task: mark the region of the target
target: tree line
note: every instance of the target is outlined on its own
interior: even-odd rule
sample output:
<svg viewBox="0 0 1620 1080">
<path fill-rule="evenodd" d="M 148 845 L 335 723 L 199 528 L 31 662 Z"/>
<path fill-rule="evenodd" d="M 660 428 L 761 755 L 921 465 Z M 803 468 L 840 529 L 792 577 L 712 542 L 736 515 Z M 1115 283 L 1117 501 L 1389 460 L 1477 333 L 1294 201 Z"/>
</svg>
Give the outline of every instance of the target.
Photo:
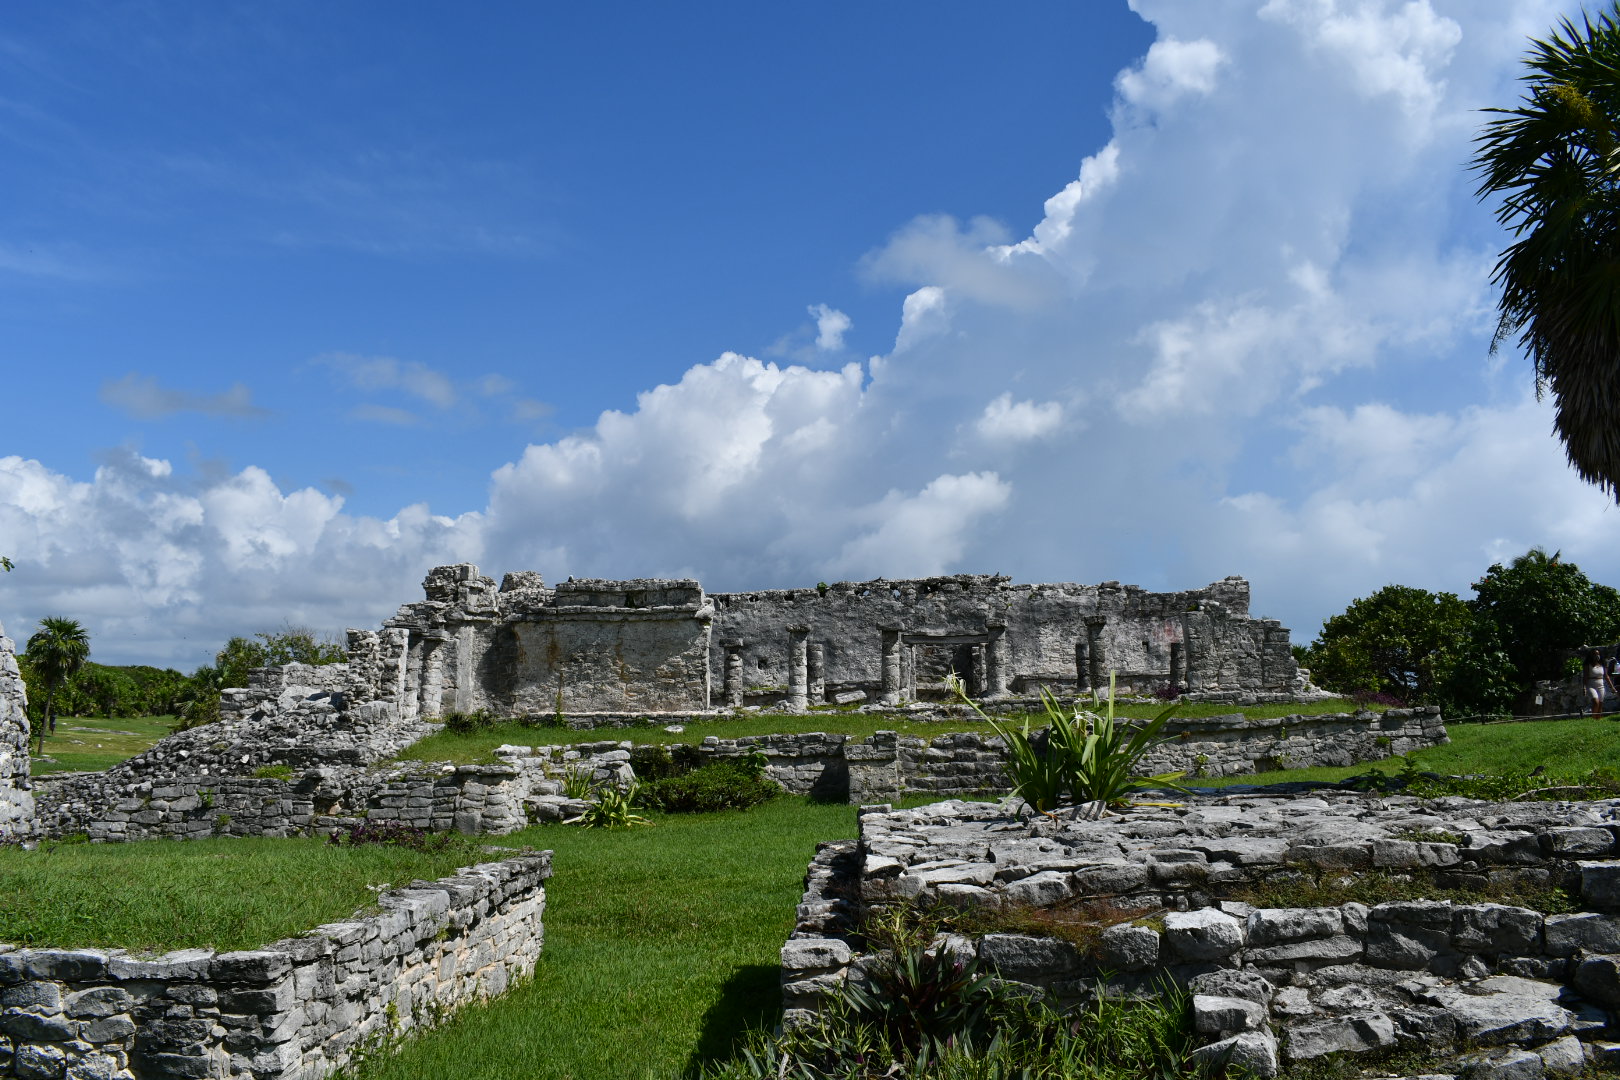
<svg viewBox="0 0 1620 1080">
<path fill-rule="evenodd" d="M 1536 680 L 1560 680 L 1579 667 L 1578 651 L 1620 642 L 1620 590 L 1590 581 L 1577 565 L 1536 547 L 1506 564 L 1494 563 L 1471 587 L 1472 597 L 1393 584 L 1352 602 L 1343 613 L 1327 618 L 1317 639 L 1295 652 L 1317 685 L 1342 693 L 1376 696 L 1390 703 L 1438 705 L 1450 716 L 1521 712 Z"/>
<path fill-rule="evenodd" d="M 54 717 L 103 717 L 176 716 L 177 730 L 218 720 L 221 690 L 246 686 L 248 673 L 252 668 L 296 662 L 319 665 L 345 661 L 344 646 L 305 627 L 288 626 L 276 631 L 232 637 L 216 655 L 213 664 L 200 666 L 188 676 L 177 669 L 140 665 L 105 665 L 90 661 L 89 634 L 79 621 L 57 616 L 43 619 L 17 658 L 28 696 L 30 719 L 37 735 L 54 731 Z"/>
</svg>

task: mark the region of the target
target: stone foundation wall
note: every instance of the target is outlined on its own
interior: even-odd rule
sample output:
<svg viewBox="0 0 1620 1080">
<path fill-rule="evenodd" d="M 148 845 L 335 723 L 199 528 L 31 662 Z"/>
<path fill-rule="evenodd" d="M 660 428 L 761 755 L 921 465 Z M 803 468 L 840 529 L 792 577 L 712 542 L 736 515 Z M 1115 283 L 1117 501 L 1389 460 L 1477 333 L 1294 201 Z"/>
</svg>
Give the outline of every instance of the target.
<svg viewBox="0 0 1620 1080">
<path fill-rule="evenodd" d="M 544 881 L 551 875 L 549 851 L 469 868 L 456 876 L 386 893 L 377 899 L 382 914 L 318 927 L 308 934 L 254 950 L 222 953 L 196 948 L 144 959 L 119 951 L 0 947 L 0 1077 L 96 1077 L 119 1080 L 164 1076 L 303 1080 L 327 1075 L 349 1063 L 358 1049 L 433 1022 L 463 1004 L 500 994 L 516 979 L 531 974 L 543 944 Z"/>
<path fill-rule="evenodd" d="M 42 781 L 40 832 L 52 838 L 81 834 L 96 842 L 119 842 L 157 838 L 196 839 L 214 836 L 265 836 L 322 835 L 368 821 L 399 822 L 427 829 L 487 835 L 507 834 L 529 825 L 524 801 L 535 785 L 511 765 L 496 763 L 458 766 L 412 763 L 377 772 L 355 768 L 317 768 L 286 779 L 187 774 L 137 781 L 129 786 L 98 784 L 96 775 Z"/>
<path fill-rule="evenodd" d="M 4 634 L 4 627 L 0 625 L 0 839 L 29 835 L 33 832 L 35 809 L 30 777 L 29 736 L 25 689 L 15 657 L 13 642 Z"/>
<path fill-rule="evenodd" d="M 1192 990 L 1193 1022 L 1210 1058 L 1227 1054 L 1263 1075 L 1328 1052 L 1428 1048 L 1449 1072 L 1481 1076 L 1539 1076 L 1620 1060 L 1620 800 L 1581 804 L 1504 804 L 1343 794 L 1328 798 L 1236 797 L 1194 800 L 1185 808 L 1134 809 L 1104 821 L 1016 821 L 1010 805 L 947 803 L 897 813 L 880 806 L 862 813 L 860 840 L 821 845 L 808 873 L 796 929 L 780 954 L 787 1023 L 804 1022 L 848 979 L 861 980 L 879 957 L 858 952 L 854 932 L 862 915 L 906 900 L 994 910 L 1023 908 L 1091 911 L 1105 927 L 1091 948 L 1016 932 L 940 937 L 935 946 L 978 961 L 1066 1007 L 1101 992 L 1147 995 L 1168 978 Z M 1561 889 L 1574 912 L 1554 914 L 1503 903 L 1423 900 L 1269 909 L 1224 897 L 1244 888 L 1370 873 L 1442 889 Z"/>
<path fill-rule="evenodd" d="M 627 741 L 498 747 L 499 762 L 461 765 L 410 762 L 379 769 L 344 763 L 298 768 L 290 778 L 255 777 L 208 771 L 275 757 L 285 763 L 332 758 L 292 747 L 236 751 L 250 744 L 241 740 L 204 757 L 215 764 L 192 769 L 178 752 L 165 752 L 166 772 L 138 759 L 105 773 L 41 779 L 37 827 L 46 836 L 86 835 L 94 841 L 324 833 L 363 821 L 397 821 L 424 828 L 499 835 L 516 831 L 530 823 L 572 817 L 581 807 L 562 797 L 562 779 L 570 770 L 587 769 L 595 783 L 627 784 L 635 780 L 634 756 L 650 750 Z M 1009 790 L 1000 738 L 981 731 L 944 734 L 930 739 L 882 731 L 866 739 L 827 733 L 777 734 L 670 746 L 691 765 L 760 753 L 767 758 L 766 775 L 792 793 L 859 804 L 892 800 L 915 792 L 942 796 L 1001 794 Z M 1241 775 L 1260 769 L 1350 764 L 1374 760 L 1447 741 L 1444 727 L 1435 708 L 1250 721 L 1239 715 L 1180 721 L 1173 739 L 1143 761 L 1146 771 L 1184 770 L 1191 776 Z"/>
</svg>

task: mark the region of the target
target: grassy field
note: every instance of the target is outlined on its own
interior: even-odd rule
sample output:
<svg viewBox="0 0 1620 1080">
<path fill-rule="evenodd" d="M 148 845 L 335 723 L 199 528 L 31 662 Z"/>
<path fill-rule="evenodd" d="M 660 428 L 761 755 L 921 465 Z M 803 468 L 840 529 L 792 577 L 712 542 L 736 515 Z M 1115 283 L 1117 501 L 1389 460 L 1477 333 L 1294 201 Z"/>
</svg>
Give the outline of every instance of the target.
<svg viewBox="0 0 1620 1080">
<path fill-rule="evenodd" d="M 502 1080 L 517 1076 L 576 1080 L 679 1076 L 699 1063 L 724 1059 L 748 1026 L 774 1026 L 779 1008 L 778 951 L 792 927 L 805 869 L 817 841 L 855 835 L 855 808 L 785 796 L 752 811 L 655 817 L 655 826 L 613 832 L 546 826 L 508 837 L 553 849 L 555 877 L 548 891 L 545 952 L 534 979 L 500 1000 L 461 1013 L 438 1030 L 408 1043 L 397 1057 L 373 1063 L 360 1074 L 366 1079 L 448 1077 L 457 1080 Z"/>
<path fill-rule="evenodd" d="M 1620 768 L 1620 721 L 1583 719 L 1492 724 L 1453 725 L 1447 728 L 1451 743 L 1418 751 L 1409 756 L 1419 769 L 1449 775 L 1494 774 L 1523 775 L 1542 765 L 1551 776 L 1577 778 L 1599 767 Z M 1400 758 L 1345 767 L 1307 768 L 1213 779 L 1192 778 L 1189 782 L 1203 787 L 1299 780 L 1342 780 L 1377 768 L 1394 775 L 1401 767 Z"/>
<path fill-rule="evenodd" d="M 31 771 L 36 775 L 68 771 L 102 771 L 146 749 L 168 734 L 175 720 L 174 716 L 151 716 L 135 718 L 57 718 L 57 732 L 44 738 L 44 757 L 33 757 Z"/>
<path fill-rule="evenodd" d="M 462 735 L 441 729 L 402 751 L 394 760 L 476 762 L 494 760 L 494 748 L 504 744 L 531 745 L 561 745 L 608 740 L 626 740 L 638 744 L 696 743 L 709 736 L 727 739 L 753 735 L 817 732 L 867 737 L 883 729 L 928 738 L 956 731 L 989 729 L 984 722 L 970 715 L 945 721 L 909 720 L 904 713 L 874 714 L 829 709 L 802 715 L 769 713 L 686 722 L 679 733 L 665 731 L 661 725 L 583 730 L 509 722 Z M 1232 705 L 1185 704 L 1176 715 L 1195 717 L 1241 713 L 1258 718 L 1351 711 L 1357 707 L 1343 698 L 1314 703 L 1250 707 L 1240 710 Z M 1139 719 L 1150 718 L 1163 708 L 1158 704 L 1120 703 L 1115 715 Z M 1031 722 L 1045 724 L 1044 716 L 1035 716 Z"/>
<path fill-rule="evenodd" d="M 459 867 L 495 858 L 470 841 L 439 852 L 419 852 L 394 845 L 335 846 L 318 839 L 222 838 L 181 843 L 161 840 L 109 845 L 43 843 L 34 851 L 0 846 L 0 941 L 39 946 L 119 947 L 147 950 L 210 946 L 224 950 L 251 947 L 301 933 L 320 923 L 344 919 L 373 900 L 380 889 L 448 875 Z"/>
</svg>

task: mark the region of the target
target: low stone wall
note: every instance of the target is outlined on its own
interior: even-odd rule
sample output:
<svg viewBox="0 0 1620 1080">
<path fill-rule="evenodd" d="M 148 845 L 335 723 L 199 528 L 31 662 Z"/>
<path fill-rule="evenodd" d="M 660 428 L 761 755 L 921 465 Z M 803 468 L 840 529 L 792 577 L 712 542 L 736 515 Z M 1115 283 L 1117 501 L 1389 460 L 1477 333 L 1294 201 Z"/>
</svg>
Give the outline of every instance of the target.
<svg viewBox="0 0 1620 1080">
<path fill-rule="evenodd" d="M 1620 1066 L 1620 937 L 1620 800 L 1583 804 L 1505 804 L 1345 794 L 1305 799 L 1260 796 L 1195 799 L 1186 808 L 1137 808 L 1103 821 L 1016 823 L 1011 805 L 945 803 L 897 813 L 882 807 L 862 812 L 860 840 L 822 845 L 810 868 L 796 931 L 782 950 L 784 1002 L 790 1024 L 810 1017 L 847 977 L 858 979 L 877 958 L 856 952 L 854 930 L 863 914 L 906 900 L 988 909 L 1079 908 L 1114 916 L 1090 950 L 1056 939 L 1008 932 L 938 939 L 935 946 L 968 955 L 1067 1006 L 1101 991 L 1147 994 L 1167 976 L 1192 990 L 1194 1026 L 1215 1058 L 1228 1053 L 1262 1074 L 1329 1052 L 1431 1047 L 1457 1071 L 1487 1076 L 1576 1071 L 1589 1062 Z M 1500 903 L 1420 900 L 1277 909 L 1222 898 L 1246 888 L 1371 871 L 1450 889 L 1562 889 L 1576 911 L 1557 915 Z"/>
<path fill-rule="evenodd" d="M 866 739 L 823 733 L 753 736 L 730 740 L 707 737 L 697 751 L 706 759 L 762 752 L 768 759 L 767 775 L 788 790 L 859 803 L 893 800 L 909 794 L 958 795 L 1007 793 L 1010 788 L 1004 769 L 1005 752 L 1000 738 L 985 730 L 945 734 L 929 739 L 882 731 Z M 1193 719 L 1172 719 L 1165 731 L 1170 740 L 1142 760 L 1143 771 L 1183 771 L 1191 777 L 1235 776 L 1276 769 L 1349 765 L 1381 759 L 1449 741 L 1437 707 L 1343 714 L 1292 715 L 1278 719 L 1251 719 L 1239 714 Z"/>
<path fill-rule="evenodd" d="M 529 825 L 524 801 L 535 787 L 510 764 L 429 765 L 410 763 L 379 771 L 340 767 L 313 769 L 287 779 L 183 774 L 112 787 L 98 774 L 42 779 L 40 831 L 54 837 L 83 834 L 96 843 L 161 838 L 194 839 L 223 835 L 281 837 L 304 834 L 323 834 L 366 821 L 400 822 L 427 829 L 498 836 Z"/>
<path fill-rule="evenodd" d="M 0 839 L 30 835 L 34 828 L 35 806 L 30 777 L 29 740 L 29 724 L 26 707 L 26 692 L 16 660 L 13 642 L 5 636 L 4 627 L 0 625 Z"/>
<path fill-rule="evenodd" d="M 326 832 L 365 819 L 499 836 L 538 820 L 558 820 L 578 814 L 581 805 L 562 797 L 561 777 L 577 768 L 587 770 L 595 783 L 627 784 L 635 779 L 635 755 L 658 751 L 626 741 L 499 747 L 499 762 L 467 765 L 404 763 L 377 770 L 354 761 L 350 743 L 334 756 L 297 743 L 284 730 L 292 718 L 308 713 L 327 722 L 316 727 L 318 738 L 353 737 L 367 725 L 339 722 L 325 692 L 307 696 L 298 691 L 293 704 L 263 718 L 278 733 L 275 740 L 254 737 L 245 718 L 234 722 L 235 743 L 203 743 L 202 766 L 192 766 L 194 738 L 158 747 L 107 772 L 41 779 L 37 828 L 48 837 L 84 834 L 94 841 Z M 1002 740 L 981 731 L 944 734 L 930 739 L 882 731 L 866 739 L 827 733 L 777 734 L 671 745 L 668 751 L 690 765 L 760 753 L 767 759 L 766 775 L 792 793 L 861 804 L 921 793 L 943 796 L 1007 793 Z M 1419 709 L 1252 720 L 1236 715 L 1184 721 L 1169 730 L 1175 737 L 1143 760 L 1144 769 L 1212 776 L 1238 775 L 1264 768 L 1343 765 L 1382 758 L 1447 741 L 1438 710 Z M 302 769 L 286 780 L 235 774 L 264 759 Z"/>
<path fill-rule="evenodd" d="M 324 1076 L 349 1063 L 357 1050 L 434 1021 L 465 1003 L 503 993 L 514 979 L 531 974 L 543 944 L 544 881 L 551 875 L 549 851 L 471 867 L 456 876 L 385 893 L 377 901 L 381 914 L 317 927 L 307 935 L 248 951 L 184 950 L 146 959 L 118 951 L 0 947 L 0 1076 L 126 1080 L 162 1076 L 306 1080 Z"/>
</svg>

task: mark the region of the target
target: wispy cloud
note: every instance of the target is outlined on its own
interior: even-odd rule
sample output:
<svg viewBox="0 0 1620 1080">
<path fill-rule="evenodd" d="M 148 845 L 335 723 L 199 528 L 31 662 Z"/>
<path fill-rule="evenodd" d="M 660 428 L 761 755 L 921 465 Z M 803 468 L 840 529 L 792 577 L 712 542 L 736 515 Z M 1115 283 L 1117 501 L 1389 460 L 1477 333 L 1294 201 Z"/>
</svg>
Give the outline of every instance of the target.
<svg viewBox="0 0 1620 1080">
<path fill-rule="evenodd" d="M 338 372 L 352 386 L 367 391 L 398 390 L 442 409 L 455 405 L 459 397 L 454 384 L 448 376 L 418 361 L 405 361 L 385 356 L 364 356 L 334 351 L 317 357 L 314 362 Z"/>
<path fill-rule="evenodd" d="M 396 426 L 413 426 L 421 422 L 421 417 L 407 409 L 371 403 L 365 403 L 352 408 L 349 413 L 353 419 Z"/>
<path fill-rule="evenodd" d="M 181 412 L 192 412 L 210 416 L 261 417 L 269 415 L 269 411 L 253 404 L 250 390 L 244 384 L 236 383 L 224 392 L 208 394 L 160 386 L 156 378 L 132 372 L 121 379 L 104 382 L 99 391 L 99 399 L 105 404 L 119 409 L 134 418 L 144 420 L 161 419 Z"/>
</svg>

